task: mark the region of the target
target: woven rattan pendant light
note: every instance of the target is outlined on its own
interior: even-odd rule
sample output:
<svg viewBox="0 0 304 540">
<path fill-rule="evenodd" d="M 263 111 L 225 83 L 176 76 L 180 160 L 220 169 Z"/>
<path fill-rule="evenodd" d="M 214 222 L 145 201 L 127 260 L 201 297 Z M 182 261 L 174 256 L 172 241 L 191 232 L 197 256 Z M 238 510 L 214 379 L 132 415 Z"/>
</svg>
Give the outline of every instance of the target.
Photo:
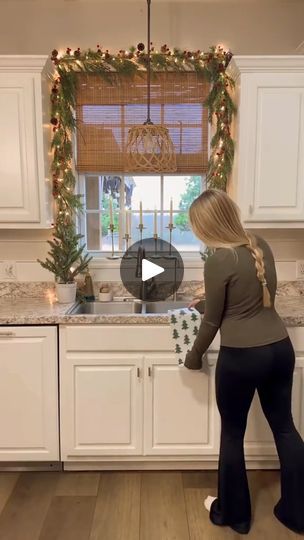
<svg viewBox="0 0 304 540">
<path fill-rule="evenodd" d="M 167 128 L 161 125 L 156 125 L 151 121 L 150 114 L 151 88 L 151 67 L 150 14 L 151 0 L 147 0 L 148 15 L 147 18 L 148 23 L 147 28 L 148 57 L 147 60 L 147 118 L 143 125 L 136 125 L 129 129 L 126 147 L 126 160 L 127 170 L 133 172 L 139 171 L 143 173 L 161 172 L 172 172 L 177 171 L 174 147 Z"/>
</svg>

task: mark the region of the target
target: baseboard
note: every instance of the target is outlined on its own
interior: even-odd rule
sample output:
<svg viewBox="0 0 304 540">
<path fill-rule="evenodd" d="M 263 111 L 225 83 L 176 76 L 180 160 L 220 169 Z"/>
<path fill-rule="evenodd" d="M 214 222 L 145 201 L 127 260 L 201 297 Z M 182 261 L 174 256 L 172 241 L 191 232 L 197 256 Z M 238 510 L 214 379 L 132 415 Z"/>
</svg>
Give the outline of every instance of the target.
<svg viewBox="0 0 304 540">
<path fill-rule="evenodd" d="M 0 465 L 0 472 L 8 472 L 12 471 L 17 472 L 44 471 L 52 471 L 57 472 L 63 470 L 63 462 L 2 462 Z"/>
<path fill-rule="evenodd" d="M 136 461 L 131 462 L 121 461 L 114 462 L 106 461 L 99 461 L 95 462 L 63 462 L 63 471 L 133 471 L 162 470 L 217 470 L 218 466 L 218 461 L 171 461 Z M 245 463 L 248 470 L 258 469 L 256 470 L 280 469 L 278 460 L 271 460 L 251 460 Z"/>
</svg>

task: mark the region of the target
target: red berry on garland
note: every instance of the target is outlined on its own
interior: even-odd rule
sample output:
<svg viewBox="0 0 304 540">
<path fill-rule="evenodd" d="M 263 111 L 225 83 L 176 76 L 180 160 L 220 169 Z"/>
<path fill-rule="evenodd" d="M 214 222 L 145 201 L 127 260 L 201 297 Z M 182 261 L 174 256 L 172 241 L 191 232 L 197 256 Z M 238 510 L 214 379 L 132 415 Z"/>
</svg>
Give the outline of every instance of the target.
<svg viewBox="0 0 304 540">
<path fill-rule="evenodd" d="M 145 47 L 146 46 L 142 43 L 139 43 L 137 46 L 138 51 L 144 51 Z"/>
<path fill-rule="evenodd" d="M 80 50 L 79 46 L 77 49 L 77 50 L 74 51 L 74 55 L 75 57 L 79 57 L 81 53 Z"/>
<path fill-rule="evenodd" d="M 58 92 L 58 90 L 56 86 L 55 85 L 52 89 L 52 93 L 55 94 L 59 93 Z"/>
<path fill-rule="evenodd" d="M 72 49 L 68 47 L 66 50 L 66 54 L 69 55 L 70 55 L 71 50 Z"/>
<path fill-rule="evenodd" d="M 55 49 L 54 49 L 51 54 L 52 59 L 55 59 L 58 55 L 58 51 Z"/>
<path fill-rule="evenodd" d="M 55 126 L 57 126 L 58 122 L 58 119 L 56 117 L 52 117 L 50 121 L 51 124 Z"/>
</svg>

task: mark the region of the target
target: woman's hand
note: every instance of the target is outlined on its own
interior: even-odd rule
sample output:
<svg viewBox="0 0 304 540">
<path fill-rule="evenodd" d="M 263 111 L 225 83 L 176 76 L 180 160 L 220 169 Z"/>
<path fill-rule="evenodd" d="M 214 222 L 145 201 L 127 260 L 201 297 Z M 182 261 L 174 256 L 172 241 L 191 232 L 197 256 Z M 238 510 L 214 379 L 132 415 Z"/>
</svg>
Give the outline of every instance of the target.
<svg viewBox="0 0 304 540">
<path fill-rule="evenodd" d="M 203 314 L 205 310 L 205 299 L 199 298 L 195 298 L 189 303 L 188 308 L 194 308 L 201 314 Z"/>
<path fill-rule="evenodd" d="M 202 299 L 203 298 L 194 298 L 188 305 L 187 307 L 190 308 L 196 307 L 194 306 L 199 303 Z"/>
<path fill-rule="evenodd" d="M 187 352 L 184 363 L 184 366 L 189 369 L 194 370 L 198 370 L 202 369 L 202 355 L 200 355 L 193 347 L 191 350 Z"/>
</svg>

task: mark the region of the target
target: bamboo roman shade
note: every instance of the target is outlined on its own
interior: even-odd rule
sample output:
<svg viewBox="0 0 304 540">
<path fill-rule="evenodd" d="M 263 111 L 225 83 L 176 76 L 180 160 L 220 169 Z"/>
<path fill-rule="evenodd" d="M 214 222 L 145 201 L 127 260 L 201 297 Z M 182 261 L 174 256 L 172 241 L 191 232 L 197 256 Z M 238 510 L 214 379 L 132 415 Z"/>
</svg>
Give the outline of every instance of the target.
<svg viewBox="0 0 304 540">
<path fill-rule="evenodd" d="M 147 99 L 146 72 L 141 72 L 131 79 L 117 74 L 109 74 L 109 82 L 94 74 L 78 74 L 76 108 L 77 132 L 77 171 L 100 173 L 124 172 L 126 164 L 125 146 L 129 128 L 136 124 L 143 124 L 146 118 L 146 103 Z M 152 74 L 151 87 L 151 118 L 153 123 L 166 125 L 175 148 L 178 173 L 202 173 L 207 170 L 208 154 L 208 109 L 202 105 L 209 92 L 209 85 L 193 72 L 160 72 Z"/>
</svg>

